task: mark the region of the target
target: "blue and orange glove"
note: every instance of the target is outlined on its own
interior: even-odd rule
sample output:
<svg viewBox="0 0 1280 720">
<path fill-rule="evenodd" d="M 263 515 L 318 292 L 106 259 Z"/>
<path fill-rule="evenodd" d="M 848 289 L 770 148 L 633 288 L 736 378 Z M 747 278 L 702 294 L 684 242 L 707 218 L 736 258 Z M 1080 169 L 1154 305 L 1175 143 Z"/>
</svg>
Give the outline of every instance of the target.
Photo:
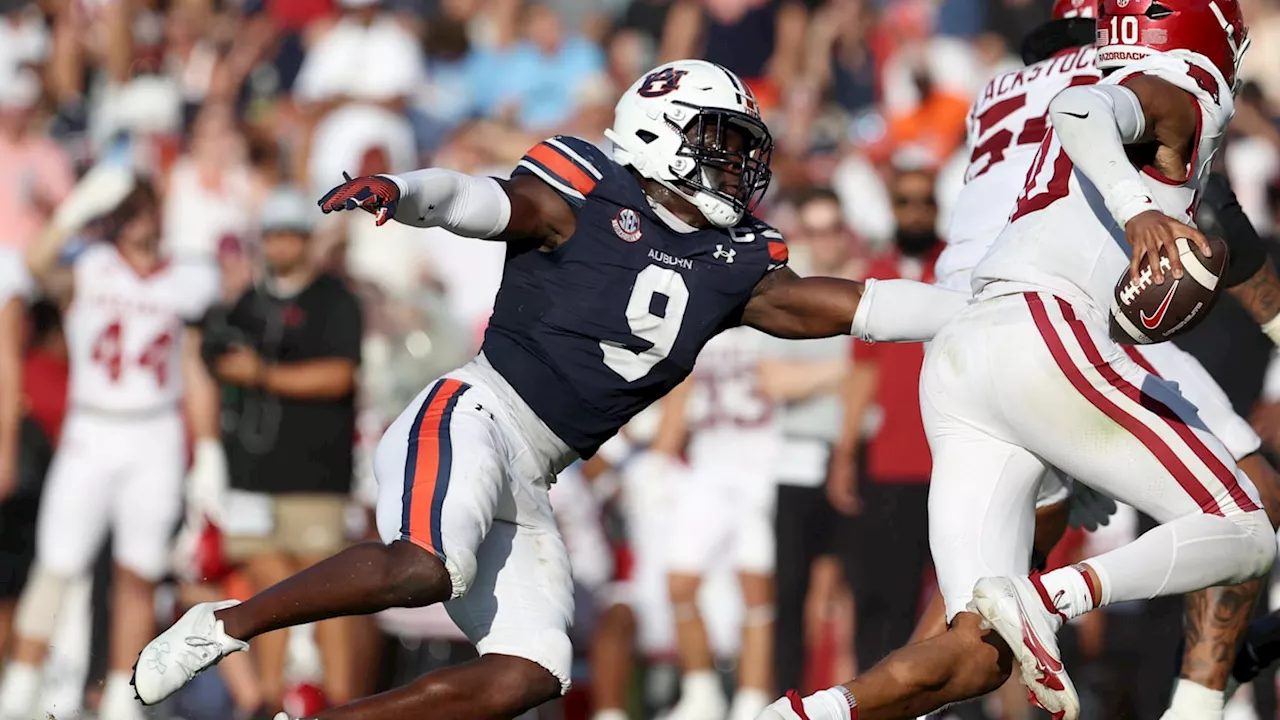
<svg viewBox="0 0 1280 720">
<path fill-rule="evenodd" d="M 318 204 L 324 214 L 345 210 L 363 209 L 375 215 L 375 223 L 380 226 L 395 216 L 398 202 L 401 196 L 398 185 L 391 179 L 380 175 L 352 178 L 344 172 L 345 182 L 329 191 L 319 200 Z"/>
</svg>

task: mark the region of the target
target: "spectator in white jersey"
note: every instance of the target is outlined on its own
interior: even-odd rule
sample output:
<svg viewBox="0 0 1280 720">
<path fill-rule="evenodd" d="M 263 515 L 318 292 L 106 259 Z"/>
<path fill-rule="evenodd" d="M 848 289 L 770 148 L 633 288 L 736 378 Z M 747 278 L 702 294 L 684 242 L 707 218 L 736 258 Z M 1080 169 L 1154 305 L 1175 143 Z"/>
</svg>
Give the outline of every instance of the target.
<svg viewBox="0 0 1280 720">
<path fill-rule="evenodd" d="M 830 505 L 824 489 L 832 447 L 837 440 L 842 411 L 839 387 L 848 365 L 848 340 L 838 337 L 798 341 L 769 338 L 763 344 L 758 372 L 760 388 L 769 399 L 777 403 L 778 422 L 784 438 L 774 471 L 777 484 L 775 527 L 776 539 L 776 608 L 774 662 L 775 683 L 781 687 L 800 687 L 803 683 L 808 639 L 813 637 L 814 624 L 830 597 L 829 591 L 839 588 L 839 562 L 830 562 L 841 548 L 849 549 L 848 520 Z M 829 188 L 816 188 L 796 199 L 796 225 L 788 235 L 790 262 L 804 275 L 847 276 L 855 238 L 845 225 L 838 196 Z M 840 638 L 842 654 L 851 654 L 852 634 Z M 853 618 L 839 618 L 848 627 Z"/>
<path fill-rule="evenodd" d="M 46 716 L 52 709 L 41 704 L 41 669 L 54 631 L 66 621 L 58 616 L 72 581 L 90 572 L 109 531 L 112 537 L 111 610 L 108 668 L 98 715 L 105 720 L 141 720 L 143 711 L 128 683 L 135 652 L 154 630 L 154 586 L 169 571 L 169 541 L 181 510 L 187 431 L 199 439 L 214 435 L 216 403 L 195 351 L 199 346 L 198 324 L 216 292 L 216 277 L 205 269 L 171 263 L 160 250 L 161 224 L 159 198 L 150 183 L 117 166 L 101 165 L 90 172 L 54 212 L 52 221 L 26 251 L 27 266 L 45 293 L 55 293 L 64 309 L 70 373 L 69 408 L 36 519 L 36 559 L 15 614 L 16 645 L 0 686 L 0 717 L 15 720 Z M 54 282 L 59 259 L 71 255 L 69 281 Z M 67 254 L 70 241 L 98 234 L 105 239 Z"/>
<path fill-rule="evenodd" d="M 355 427 L 354 398 L 362 335 L 361 305 L 339 279 L 317 269 L 310 240 L 320 211 L 296 189 L 277 189 L 264 202 L 261 220 L 264 273 L 259 285 L 249 289 L 226 314 L 213 317 L 206 329 L 205 358 L 223 388 L 223 443 L 228 459 L 230 486 L 217 514 L 224 536 L 224 553 L 230 561 L 244 562 L 254 591 L 261 590 L 344 548 L 347 542 L 345 515 L 351 489 Z M 352 699 L 351 620 L 343 617 L 316 625 L 325 674 L 324 689 L 328 702 L 340 704 Z M 268 712 L 282 711 L 287 633 L 272 633 L 255 640 L 254 649 Z"/>
</svg>

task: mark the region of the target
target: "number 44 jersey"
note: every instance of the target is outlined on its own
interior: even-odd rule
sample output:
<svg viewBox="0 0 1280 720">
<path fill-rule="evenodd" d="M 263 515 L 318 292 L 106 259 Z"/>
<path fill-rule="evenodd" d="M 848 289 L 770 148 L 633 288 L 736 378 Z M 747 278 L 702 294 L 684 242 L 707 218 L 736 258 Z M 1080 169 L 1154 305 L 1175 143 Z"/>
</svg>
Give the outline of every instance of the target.
<svg viewBox="0 0 1280 720">
<path fill-rule="evenodd" d="M 75 259 L 74 269 L 74 298 L 65 317 L 65 330 L 69 353 L 71 406 L 104 412 L 135 414 L 175 408 L 182 394 L 181 354 L 186 324 L 201 320 L 219 292 L 217 272 L 203 265 L 166 263 L 145 276 L 137 274 L 110 243 L 93 244 Z"/>
<path fill-rule="evenodd" d="M 769 272 L 785 266 L 788 252 L 779 232 L 748 215 L 735 229 L 692 229 L 652 206 L 638 179 L 589 142 L 561 135 L 538 144 L 521 159 L 513 175 L 534 175 L 557 191 L 572 206 L 578 220 L 573 236 L 553 251 L 540 251 L 538 243 L 509 243 L 504 273 L 482 349 L 487 359 L 549 428 L 583 457 L 588 457 L 634 415 L 670 391 L 690 373 L 700 349 L 720 331 L 740 324 L 743 310 L 757 283 Z"/>
</svg>

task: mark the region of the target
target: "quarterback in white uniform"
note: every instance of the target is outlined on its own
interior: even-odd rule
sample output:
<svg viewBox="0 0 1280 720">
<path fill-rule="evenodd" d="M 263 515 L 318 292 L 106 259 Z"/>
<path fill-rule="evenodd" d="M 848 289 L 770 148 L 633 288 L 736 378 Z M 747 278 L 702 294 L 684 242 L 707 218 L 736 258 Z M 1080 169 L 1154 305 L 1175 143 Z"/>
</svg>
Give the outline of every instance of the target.
<svg viewBox="0 0 1280 720">
<path fill-rule="evenodd" d="M 896 653 L 861 679 L 810 698 L 793 697 L 772 707 L 783 718 L 907 718 L 998 687 L 1007 675 L 995 649 L 1007 644 L 1036 700 L 1058 717 L 1077 718 L 1079 702 L 1057 654 L 1056 631 L 1065 621 L 1102 605 L 1251 580 L 1266 573 L 1275 553 L 1274 537 L 1252 482 L 1234 461 L 1257 450 L 1257 440 L 1206 376 L 1207 396 L 1189 399 L 1109 339 L 1107 332 L 1112 287 L 1131 259 L 1172 247 L 1175 237 L 1202 238 L 1189 224 L 1214 152 L 1231 117 L 1234 75 L 1246 36 L 1235 2 L 1118 0 L 1100 5 L 1097 66 L 1110 73 L 1095 85 L 1086 68 L 1048 93 L 1039 112 L 1052 121 L 1023 116 L 1020 128 L 1001 128 L 998 122 L 1030 104 L 1029 96 L 983 97 L 971 118 L 978 138 L 968 179 L 973 184 L 1016 151 L 1019 136 L 1042 136 L 1019 193 L 1010 197 L 1013 213 L 991 252 L 972 271 L 977 301 L 934 338 L 921 379 L 922 408 L 935 462 L 930 501 L 931 541 L 951 632 Z M 1127 547 L 1073 567 L 1027 578 L 1039 481 L 1052 466 L 1166 523 Z M 955 288 L 982 252 L 970 245 L 991 230 L 960 227 L 958 245 L 939 269 Z M 987 205 L 1010 181 L 968 187 Z M 1221 716 L 1221 695 L 1203 687 L 1199 707 Z M 1222 409 L 1221 438 L 1198 407 L 1216 403 Z"/>
<path fill-rule="evenodd" d="M 673 513 L 667 547 L 668 583 L 676 625 L 677 644 L 683 673 L 681 699 L 668 720 L 752 720 L 769 701 L 775 551 L 773 529 L 774 491 L 772 470 L 780 439 L 770 402 L 760 389 L 757 371 L 764 334 L 747 327 L 730 329 L 710 341 L 700 353 L 691 378 L 664 400 L 663 437 L 677 436 L 685 447 L 689 468 L 673 488 Z M 731 707 L 726 705 L 697 601 L 702 580 L 717 562 L 731 562 L 738 575 L 744 608 L 738 669 L 738 688 Z"/>
<path fill-rule="evenodd" d="M 154 631 L 153 585 L 168 570 L 169 542 L 180 514 L 186 456 L 186 431 L 181 410 L 186 383 L 195 382 L 204 399 L 201 418 L 191 418 L 196 437 L 216 436 L 215 401 L 198 356 L 199 340 L 186 325 L 199 321 L 217 296 L 217 275 L 204 266 L 169 265 L 159 254 L 158 200 L 150 186 L 125 169 L 103 166 L 92 171 L 61 207 L 49 229 L 27 252 L 32 275 L 52 291 L 57 261 L 67 241 L 90 221 L 100 220 L 112 240 L 88 245 L 73 261 L 64 322 L 70 365 L 69 408 L 38 516 L 35 566 L 16 613 L 18 644 L 0 689 L 0 713 L 15 720 L 41 716 L 38 675 L 68 582 L 89 571 L 110 529 L 116 565 L 109 672 L 100 715 L 106 720 L 143 717 L 128 681 L 134 657 Z"/>
<path fill-rule="evenodd" d="M 973 270 L 994 245 L 1023 189 L 1046 131 L 1050 100 L 1067 87 L 1095 84 L 1102 74 L 1094 65 L 1095 48 L 1091 45 L 1060 50 L 1041 62 L 1031 62 L 1035 41 L 1045 41 L 1044 32 L 1029 38 L 1023 54 L 1031 64 L 1022 70 L 1005 73 L 990 82 L 970 113 L 968 144 L 970 161 L 948 233 L 948 245 L 938 262 L 938 284 L 962 291 L 971 288 Z M 1195 357 L 1170 342 L 1122 346 L 1123 351 L 1147 371 L 1176 384 L 1183 397 L 1194 405 L 1204 426 L 1221 441 L 1261 493 L 1275 525 L 1275 496 L 1280 487 L 1280 477 L 1259 452 L 1261 441 L 1246 419 L 1239 416 L 1222 390 Z M 1189 705 L 1200 691 L 1188 683 L 1221 692 L 1231 660 L 1214 646 L 1231 646 L 1242 631 L 1249 604 L 1261 585 L 1255 583 L 1205 592 L 1207 602 L 1190 602 L 1188 622 L 1199 632 L 1190 632 L 1184 672 L 1167 718 L 1203 716 L 1206 711 Z M 1229 235 L 1232 268 L 1225 278 L 1227 290 L 1274 336 L 1268 325 L 1280 319 L 1254 286 L 1276 286 L 1275 273 L 1260 247 L 1245 247 L 1250 242 L 1261 245 L 1255 233 Z M 1052 14 L 1064 32 L 1078 31 L 1078 42 L 1092 42 L 1095 6 L 1080 0 L 1058 0 Z M 1066 512 L 1065 504 L 1054 505 L 1068 494 L 1060 475 L 1050 469 L 1042 480 L 1036 507 L 1047 514 Z M 1218 214 L 1231 211 L 1222 206 L 1235 200 L 1226 184 L 1217 193 L 1206 189 L 1200 198 Z M 1037 539 L 1056 537 L 1049 528 Z"/>
</svg>

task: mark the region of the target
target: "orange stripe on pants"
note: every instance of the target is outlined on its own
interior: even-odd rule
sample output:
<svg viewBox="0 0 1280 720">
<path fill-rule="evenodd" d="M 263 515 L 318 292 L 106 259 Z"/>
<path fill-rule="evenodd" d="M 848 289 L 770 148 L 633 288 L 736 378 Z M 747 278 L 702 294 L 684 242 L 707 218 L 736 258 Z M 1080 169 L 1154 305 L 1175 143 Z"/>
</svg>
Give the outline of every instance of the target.
<svg viewBox="0 0 1280 720">
<path fill-rule="evenodd" d="M 434 539 L 440 529 L 433 524 L 433 508 L 437 491 L 442 490 L 440 480 L 443 474 L 448 473 L 448 468 L 441 467 L 441 436 L 446 412 L 451 405 L 450 401 L 465 389 L 465 384 L 458 380 L 446 379 L 441 381 L 440 386 L 421 415 L 411 440 L 416 447 L 416 452 L 411 448 L 410 462 L 414 463 L 409 515 L 407 533 L 411 541 L 438 555 L 443 555 L 443 548 L 435 547 Z"/>
</svg>

